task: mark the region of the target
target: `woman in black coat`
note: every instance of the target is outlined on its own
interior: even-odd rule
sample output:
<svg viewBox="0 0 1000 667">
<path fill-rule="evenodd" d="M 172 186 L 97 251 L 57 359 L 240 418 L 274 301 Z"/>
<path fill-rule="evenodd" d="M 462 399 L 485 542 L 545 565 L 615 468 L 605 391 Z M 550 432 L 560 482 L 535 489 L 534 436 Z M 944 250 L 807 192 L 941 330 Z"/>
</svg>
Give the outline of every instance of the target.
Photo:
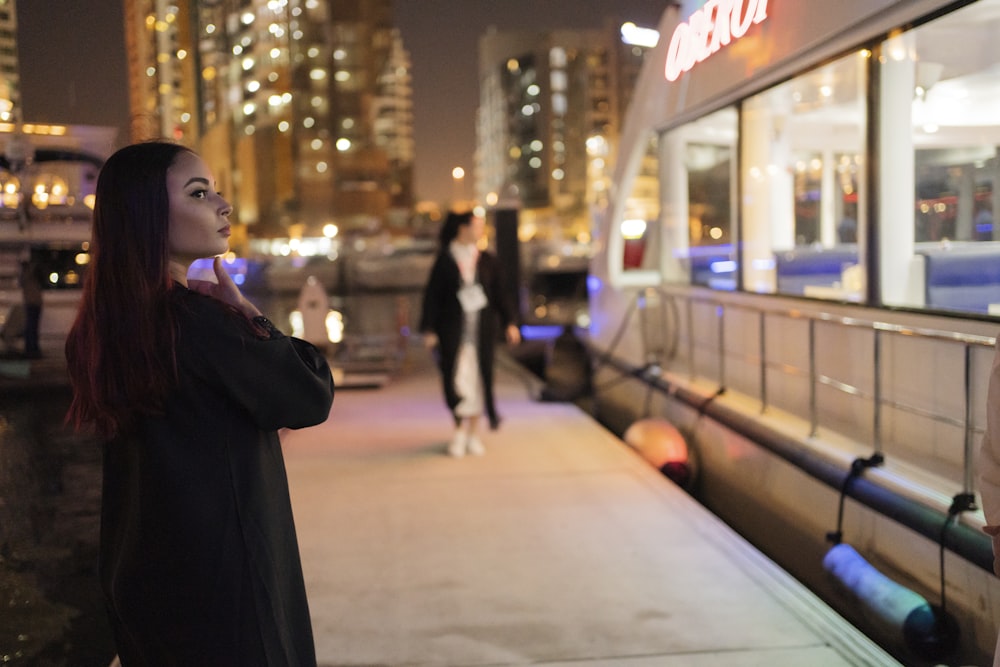
<svg viewBox="0 0 1000 667">
<path fill-rule="evenodd" d="M 309 613 L 278 429 L 315 425 L 327 419 L 333 396 L 331 373 L 322 355 L 309 343 L 283 335 L 238 290 L 217 257 L 228 249 L 230 206 L 215 189 L 211 171 L 199 156 L 178 144 L 151 142 L 125 147 L 108 158 L 98 178 L 89 265 L 77 318 L 66 341 L 66 355 L 74 395 L 68 417 L 78 428 L 91 428 L 105 441 L 100 557 L 101 582 L 122 667 L 315 667 L 316 660 Z M 187 279 L 188 268 L 195 259 L 214 256 L 216 282 Z"/>
<path fill-rule="evenodd" d="M 493 356 L 499 326 L 503 326 L 507 342 L 516 346 L 520 341 L 520 333 L 515 321 L 515 314 L 502 289 L 500 266 L 495 256 L 478 248 L 478 244 L 483 235 L 484 220 L 470 213 L 448 213 L 440 233 L 440 249 L 425 287 L 420 328 L 428 348 L 434 349 L 441 374 L 445 401 L 453 416 L 457 428 L 447 450 L 451 456 L 460 457 L 467 453 L 481 456 L 485 451 L 477 433 L 479 418 L 485 411 L 491 428 L 496 429 L 499 423 L 493 393 Z"/>
</svg>

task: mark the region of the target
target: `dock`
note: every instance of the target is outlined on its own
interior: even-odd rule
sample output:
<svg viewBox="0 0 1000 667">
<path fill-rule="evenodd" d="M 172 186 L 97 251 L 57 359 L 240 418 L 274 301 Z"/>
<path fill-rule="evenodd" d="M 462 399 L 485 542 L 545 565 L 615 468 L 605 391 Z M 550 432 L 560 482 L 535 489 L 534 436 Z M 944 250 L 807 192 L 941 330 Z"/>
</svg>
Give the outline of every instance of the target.
<svg viewBox="0 0 1000 667">
<path fill-rule="evenodd" d="M 898 665 L 891 657 L 577 406 L 537 400 L 537 381 L 504 355 L 498 361 L 497 395 L 501 429 L 483 433 L 486 456 L 451 459 L 445 453 L 453 428 L 441 396 L 440 381 L 425 351 L 414 346 L 391 380 L 374 388 L 338 391 L 327 423 L 282 435 L 320 667 L 431 665 L 464 666 L 535 665 L 633 667 Z"/>
</svg>

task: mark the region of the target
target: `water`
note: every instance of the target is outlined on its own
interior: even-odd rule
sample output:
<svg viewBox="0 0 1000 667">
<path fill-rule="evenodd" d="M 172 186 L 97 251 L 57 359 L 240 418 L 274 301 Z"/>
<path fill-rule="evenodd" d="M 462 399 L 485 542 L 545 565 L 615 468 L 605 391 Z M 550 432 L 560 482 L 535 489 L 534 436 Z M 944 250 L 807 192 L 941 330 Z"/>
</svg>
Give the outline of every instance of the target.
<svg viewBox="0 0 1000 667">
<path fill-rule="evenodd" d="M 76 436 L 61 425 L 69 400 L 68 388 L 45 384 L 2 389 L 0 401 L 0 663 L 44 667 L 107 665 L 114 653 L 96 575 L 100 500 L 100 449 L 97 443 Z"/>
<path fill-rule="evenodd" d="M 62 425 L 70 397 L 59 355 L 61 341 L 50 341 L 44 360 L 32 366 L 32 376 L 26 380 L 0 380 L 0 665 L 41 667 L 107 667 L 115 653 L 98 582 L 97 570 L 101 477 L 100 443 L 76 435 Z M 420 300 L 418 291 L 330 297 L 330 306 L 342 314 L 345 328 L 344 341 L 329 350 L 337 365 L 376 365 L 390 374 L 395 367 L 396 352 L 407 343 L 406 333 L 418 325 Z M 297 296 L 247 295 L 281 329 L 290 333 L 289 315 L 297 306 Z"/>
</svg>

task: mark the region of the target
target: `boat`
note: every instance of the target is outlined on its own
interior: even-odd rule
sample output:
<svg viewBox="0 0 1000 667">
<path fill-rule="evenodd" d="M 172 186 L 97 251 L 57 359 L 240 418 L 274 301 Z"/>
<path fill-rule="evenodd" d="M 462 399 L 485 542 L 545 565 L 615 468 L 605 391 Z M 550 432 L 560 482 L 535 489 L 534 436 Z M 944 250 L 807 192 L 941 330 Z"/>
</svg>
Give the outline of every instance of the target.
<svg viewBox="0 0 1000 667">
<path fill-rule="evenodd" d="M 658 45 L 648 53 L 625 121 L 608 199 L 598 205 L 589 275 L 589 326 L 577 330 L 590 355 L 594 414 L 620 434 L 642 420 L 664 420 L 683 436 L 684 487 L 906 664 L 989 664 L 1000 623 L 1000 589 L 978 496 L 977 454 L 985 423 L 986 392 L 1000 316 L 1000 232 L 984 212 L 1000 210 L 1000 118 L 990 111 L 1000 103 L 1000 1 L 860 0 L 826 3 L 733 0 L 671 4 L 661 16 Z"/>
</svg>

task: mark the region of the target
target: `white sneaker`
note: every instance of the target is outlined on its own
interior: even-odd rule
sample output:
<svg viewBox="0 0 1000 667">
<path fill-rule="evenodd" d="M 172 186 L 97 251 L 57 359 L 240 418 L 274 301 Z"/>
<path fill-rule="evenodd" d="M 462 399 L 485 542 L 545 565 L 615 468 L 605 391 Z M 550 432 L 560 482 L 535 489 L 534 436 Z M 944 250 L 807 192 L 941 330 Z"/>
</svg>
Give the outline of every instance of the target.
<svg viewBox="0 0 1000 667">
<path fill-rule="evenodd" d="M 447 451 L 450 456 L 454 458 L 460 458 L 464 456 L 466 448 L 466 435 L 462 432 L 457 432 L 453 437 L 447 448 Z"/>
<path fill-rule="evenodd" d="M 473 435 L 469 437 L 467 446 L 469 454 L 476 456 L 481 456 L 485 454 L 485 447 L 479 438 Z"/>
</svg>

